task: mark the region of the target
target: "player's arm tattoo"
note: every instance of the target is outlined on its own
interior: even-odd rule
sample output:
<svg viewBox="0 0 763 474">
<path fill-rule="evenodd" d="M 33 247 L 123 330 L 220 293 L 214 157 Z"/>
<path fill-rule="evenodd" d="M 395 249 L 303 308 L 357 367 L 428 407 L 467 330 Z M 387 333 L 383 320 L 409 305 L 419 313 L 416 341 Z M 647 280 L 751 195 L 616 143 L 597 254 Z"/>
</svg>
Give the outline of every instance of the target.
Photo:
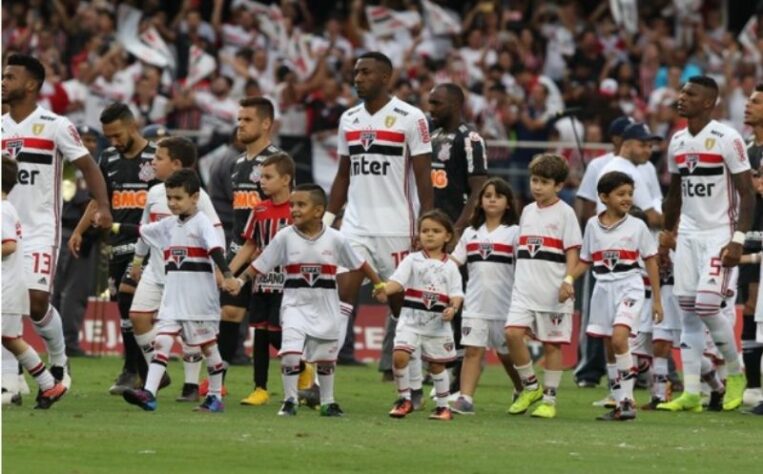
<svg viewBox="0 0 763 474">
<path fill-rule="evenodd" d="M 671 179 L 667 193 L 663 203 L 663 229 L 672 232 L 675 230 L 678 223 L 682 201 L 681 190 L 681 178 L 680 174 L 671 174 Z"/>
<path fill-rule="evenodd" d="M 347 155 L 341 155 L 337 172 L 331 188 L 328 202 L 327 211 L 335 215 L 339 213 L 347 201 L 348 190 L 350 182 L 350 157 Z"/>
<path fill-rule="evenodd" d="M 742 232 L 746 232 L 751 229 L 754 217 L 756 211 L 755 207 L 755 194 L 752 179 L 752 174 L 750 169 L 741 173 L 733 174 L 732 179 L 735 188 L 738 193 L 740 198 L 739 217 L 736 230 Z"/>
<path fill-rule="evenodd" d="M 225 278 L 231 278 L 233 275 L 225 259 L 224 253 L 221 247 L 216 247 L 209 252 L 210 257 L 211 257 L 215 264 L 220 270 Z"/>
<path fill-rule="evenodd" d="M 431 210 L 434 204 L 434 194 L 431 175 L 431 154 L 427 153 L 418 155 L 412 157 L 412 167 L 418 192 L 421 213 Z"/>
</svg>

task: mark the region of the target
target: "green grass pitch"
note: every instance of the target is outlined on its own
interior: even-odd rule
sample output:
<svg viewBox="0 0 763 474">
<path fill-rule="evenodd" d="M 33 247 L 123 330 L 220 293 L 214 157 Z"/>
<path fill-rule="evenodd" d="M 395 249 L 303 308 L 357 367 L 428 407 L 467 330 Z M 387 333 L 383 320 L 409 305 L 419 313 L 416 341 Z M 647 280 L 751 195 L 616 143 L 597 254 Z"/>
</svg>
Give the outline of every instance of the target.
<svg viewBox="0 0 763 474">
<path fill-rule="evenodd" d="M 317 412 L 302 408 L 297 417 L 287 419 L 276 416 L 281 392 L 277 364 L 271 365 L 271 403 L 263 407 L 244 407 L 237 403 L 250 391 L 251 369 L 234 366 L 228 378 L 229 395 L 224 414 L 193 413 L 190 405 L 173 402 L 182 384 L 182 363 L 174 361 L 169 365 L 174 384 L 160 393 L 158 411 L 150 414 L 128 404 L 106 392 L 121 363 L 115 358 L 73 360 L 74 390 L 47 412 L 33 410 L 33 396 L 25 397 L 23 407 L 4 406 L 2 412 L 2 472 L 23 474 L 172 473 L 335 472 L 447 472 L 472 473 L 515 472 L 541 473 L 596 472 L 622 473 L 631 472 L 759 472 L 763 463 L 763 418 L 735 413 L 680 414 L 640 412 L 635 423 L 606 423 L 593 420 L 602 411 L 590 405 L 605 394 L 605 389 L 579 389 L 572 386 L 571 373 L 565 373 L 556 420 L 542 420 L 505 414 L 509 397 L 508 382 L 497 367 L 487 368 L 477 395 L 477 416 L 456 418 L 450 423 L 426 420 L 427 413 L 417 412 L 400 421 L 386 416 L 395 394 L 393 384 L 383 384 L 374 368 L 339 368 L 336 391 L 346 416 L 340 419 L 320 418 Z M 647 394 L 641 390 L 636 396 L 643 402 Z"/>
</svg>

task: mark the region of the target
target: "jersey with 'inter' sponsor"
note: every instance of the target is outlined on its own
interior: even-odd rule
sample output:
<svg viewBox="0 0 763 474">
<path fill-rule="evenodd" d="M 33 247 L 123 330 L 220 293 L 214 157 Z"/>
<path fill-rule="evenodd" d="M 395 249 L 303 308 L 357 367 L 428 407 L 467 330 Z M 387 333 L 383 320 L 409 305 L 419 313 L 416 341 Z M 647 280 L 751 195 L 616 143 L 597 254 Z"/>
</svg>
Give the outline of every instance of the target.
<svg viewBox="0 0 763 474">
<path fill-rule="evenodd" d="M 242 235 L 251 212 L 264 198 L 260 184 L 261 164 L 270 156 L 283 151 L 273 145 L 269 145 L 254 157 L 248 157 L 246 153 L 242 154 L 235 162 L 231 176 L 233 196 L 233 220 L 232 241 L 238 244 L 242 244 Z"/>
<path fill-rule="evenodd" d="M 24 229 L 27 248 L 31 245 L 45 245 L 58 247 L 60 243 L 61 213 L 63 202 L 61 192 L 63 160 L 73 161 L 89 154 L 88 150 L 83 146 L 76 128 L 66 117 L 60 116 L 39 106 L 20 123 L 16 123 L 8 112 L 2 116 L 2 150 L 18 163 L 18 182 L 7 198 L 15 205 Z"/>
<path fill-rule="evenodd" d="M 140 226 L 140 236 L 154 248 L 161 249 L 166 275 L 164 291 L 158 315 L 159 319 L 198 321 L 218 320 L 220 311 L 219 294 L 214 273 L 214 264 L 208 253 L 215 249 L 223 250 L 225 243 L 207 216 L 201 210 L 182 221 L 178 216 L 173 216 L 154 223 Z"/>
<path fill-rule="evenodd" d="M 156 222 L 172 215 L 167 203 L 166 190 L 164 183 L 158 183 L 149 190 L 140 225 L 144 225 Z M 150 278 L 151 283 L 165 284 L 165 271 L 162 249 L 151 247 L 149 261 L 143 272 L 142 279 Z M 198 210 L 205 215 L 212 223 L 221 239 L 225 243 L 225 235 L 219 218 L 206 191 L 202 189 L 199 191 Z M 139 247 L 148 243 L 139 240 L 137 244 L 138 254 L 145 255 L 147 248 L 141 251 Z"/>
<path fill-rule="evenodd" d="M 336 284 L 336 273 L 338 265 L 355 271 L 365 263 L 354 251 L 345 237 L 334 229 L 325 227 L 317 236 L 307 237 L 294 226 L 289 226 L 277 233 L 261 254 L 252 264 L 259 274 L 267 274 L 278 266 L 283 266 L 286 276 L 284 284 L 282 306 L 282 327 L 298 328 L 306 334 L 319 339 L 336 340 L 339 336 L 339 299 Z"/>
<path fill-rule="evenodd" d="M 431 258 L 424 250 L 407 255 L 390 278 L 405 288 L 404 301 L 397 327 L 399 331 L 409 331 L 428 336 L 449 336 L 453 334 L 450 322 L 443 320 L 443 312 L 450 304 L 450 299 L 456 297 L 463 297 L 462 280 L 457 265 L 444 254 L 441 259 Z"/>
<path fill-rule="evenodd" d="M 412 237 L 419 208 L 419 203 L 411 161 L 412 157 L 432 153 L 427 120 L 420 110 L 392 96 L 388 103 L 371 116 L 363 103 L 348 110 L 341 116 L 338 133 L 338 153 L 350 157 L 350 180 L 346 207 L 341 230 L 347 234 L 363 236 L 385 236 Z"/>
<path fill-rule="evenodd" d="M 454 132 L 449 133 L 441 128 L 436 129 L 432 134 L 432 180 L 434 192 L 434 206 L 446 212 L 454 223 L 458 220 L 472 191 L 469 185 L 469 177 L 487 175 L 486 146 L 481 136 L 469 125 L 462 123 Z"/>
<path fill-rule="evenodd" d="M 470 226 L 465 229 L 451 256 L 461 265 L 467 264 L 469 278 L 467 284 L 463 313 L 464 317 L 497 320 L 505 320 L 509 310 L 514 282 L 514 261 L 515 247 L 519 229 L 517 225 L 508 226 L 500 225 L 490 232 L 484 224 L 477 229 Z"/>
<path fill-rule="evenodd" d="M 750 169 L 744 142 L 739 134 L 732 128 L 712 120 L 694 137 L 687 128 L 680 130 L 672 137 L 668 150 L 668 165 L 670 173 L 681 175 L 682 203 L 678 233 L 715 232 L 725 233 L 730 236 L 736 228 L 739 209 L 739 201 L 738 194 L 733 184 L 731 175 L 741 173 Z"/>
<path fill-rule="evenodd" d="M 598 216 L 594 216 L 589 219 L 586 226 L 580 257 L 581 261 L 591 264 L 594 277 L 600 281 L 612 281 L 624 279 L 633 275 L 641 276 L 640 261 L 654 256 L 657 251 L 656 243 L 645 223 L 639 219 L 627 214 L 623 219 L 610 226 L 603 225 Z"/>
<path fill-rule="evenodd" d="M 113 147 L 104 150 L 99 157 L 99 166 L 106 182 L 108 194 L 110 198 L 113 220 L 118 223 L 139 224 L 147 199 L 148 189 L 159 182 L 155 177 L 152 161 L 156 151 L 156 145 L 149 141 L 142 151 L 133 158 L 127 159 Z M 111 234 L 108 241 L 112 248 L 112 260 L 129 259 L 134 251 L 134 244 L 137 238 L 122 234 Z"/>
<path fill-rule="evenodd" d="M 540 208 L 535 201 L 524 208 L 520 219 L 518 244 L 516 248 L 517 260 L 511 306 L 520 309 L 560 313 L 573 313 L 573 303 L 570 299 L 563 303 L 558 303 L 558 292 L 566 272 L 566 250 L 582 246 L 582 237 L 576 216 L 571 207 L 559 199 L 555 204 Z"/>
<path fill-rule="evenodd" d="M 274 204 L 272 200 L 268 199 L 259 204 L 251 213 L 243 235 L 244 239 L 253 241 L 257 248 L 261 250 L 265 248 L 280 230 L 290 225 L 292 220 L 289 201 L 278 204 Z M 266 293 L 271 292 L 282 292 L 285 275 L 281 266 L 277 266 L 266 275 L 257 274 L 253 283 L 253 291 Z"/>
</svg>

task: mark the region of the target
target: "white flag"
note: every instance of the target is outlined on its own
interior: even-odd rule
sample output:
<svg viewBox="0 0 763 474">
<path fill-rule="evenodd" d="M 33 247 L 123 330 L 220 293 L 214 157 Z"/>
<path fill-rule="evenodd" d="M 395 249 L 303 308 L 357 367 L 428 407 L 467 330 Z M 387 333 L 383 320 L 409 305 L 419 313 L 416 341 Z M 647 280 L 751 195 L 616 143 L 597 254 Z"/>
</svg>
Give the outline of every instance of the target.
<svg viewBox="0 0 763 474">
<path fill-rule="evenodd" d="M 610 10 L 613 18 L 616 24 L 625 28 L 627 32 L 633 34 L 638 33 L 638 8 L 636 0 L 610 0 Z"/>
<path fill-rule="evenodd" d="M 158 67 L 175 69 L 176 65 L 175 59 L 173 54 L 156 29 L 152 26 L 146 29 L 142 34 L 138 34 L 140 21 L 143 14 L 140 10 L 123 3 L 119 7 L 117 17 L 117 38 L 127 52 L 135 56 L 140 60 Z"/>
<path fill-rule="evenodd" d="M 393 35 L 402 28 L 409 29 L 420 25 L 421 21 L 420 15 L 414 11 L 399 12 L 382 6 L 367 6 L 365 9 L 367 18 L 373 34 L 378 37 L 381 37 Z"/>
<path fill-rule="evenodd" d="M 188 74 L 186 80 L 186 87 L 191 87 L 208 76 L 217 69 L 217 62 L 215 58 L 200 48 L 192 44 L 189 54 L 189 63 Z"/>
<path fill-rule="evenodd" d="M 455 13 L 429 0 L 423 0 L 422 5 L 426 20 L 426 24 L 431 29 L 433 34 L 438 35 L 446 35 L 461 34 L 462 31 L 460 19 Z"/>
</svg>

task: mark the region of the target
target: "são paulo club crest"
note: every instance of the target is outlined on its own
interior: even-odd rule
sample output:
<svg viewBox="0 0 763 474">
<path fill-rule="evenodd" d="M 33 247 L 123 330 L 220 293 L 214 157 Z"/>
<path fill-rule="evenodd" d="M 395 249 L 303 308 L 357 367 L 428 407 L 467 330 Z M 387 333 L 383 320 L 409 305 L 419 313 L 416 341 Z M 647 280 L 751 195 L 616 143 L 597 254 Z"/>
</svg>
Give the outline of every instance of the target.
<svg viewBox="0 0 763 474">
<path fill-rule="evenodd" d="M 619 261 L 619 250 L 607 250 L 602 253 L 602 261 L 605 267 L 611 271 L 613 271 Z"/>
<path fill-rule="evenodd" d="M 563 313 L 551 313 L 550 316 L 551 323 L 555 326 L 559 326 L 562 322 L 564 315 Z"/>
<path fill-rule="evenodd" d="M 183 248 L 171 248 L 170 250 L 169 259 L 176 264 L 177 268 L 180 266 L 187 256 L 187 249 Z"/>
<path fill-rule="evenodd" d="M 153 180 L 155 177 L 155 172 L 153 166 L 149 161 L 140 165 L 139 178 L 142 181 L 147 182 Z"/>
<path fill-rule="evenodd" d="M 321 273 L 321 265 L 300 265 L 300 272 L 304 280 L 312 287 L 315 283 L 320 277 Z"/>
<path fill-rule="evenodd" d="M 423 292 L 422 299 L 424 305 L 427 309 L 431 309 L 438 301 L 438 299 L 439 299 L 437 294 L 432 292 Z"/>
<path fill-rule="evenodd" d="M 471 332 L 471 327 L 465 326 L 463 326 L 462 329 L 462 335 L 464 336 L 468 336 Z"/>
<path fill-rule="evenodd" d="M 537 236 L 529 236 L 527 239 L 527 248 L 531 256 L 534 257 L 541 248 L 543 244 L 543 237 Z"/>
<path fill-rule="evenodd" d="M 368 151 L 372 145 L 376 138 L 376 131 L 372 129 L 361 130 L 360 139 L 361 145 L 363 146 L 364 150 Z"/>
<path fill-rule="evenodd" d="M 689 172 L 689 173 L 693 173 L 699 161 L 699 156 L 695 154 L 690 154 L 686 156 L 686 165 Z"/>
<path fill-rule="evenodd" d="M 443 344 L 443 348 L 447 351 L 449 352 L 453 350 L 454 350 L 455 346 L 454 347 L 454 342 L 447 342 Z"/>
<path fill-rule="evenodd" d="M 16 160 L 19 153 L 23 147 L 23 139 L 11 139 L 6 142 L 5 146 L 6 150 L 5 151 L 9 154 L 12 159 Z"/>
<path fill-rule="evenodd" d="M 485 260 L 491 255 L 493 251 L 493 247 L 492 243 L 480 243 L 479 246 L 479 252 L 482 259 Z"/>
</svg>

